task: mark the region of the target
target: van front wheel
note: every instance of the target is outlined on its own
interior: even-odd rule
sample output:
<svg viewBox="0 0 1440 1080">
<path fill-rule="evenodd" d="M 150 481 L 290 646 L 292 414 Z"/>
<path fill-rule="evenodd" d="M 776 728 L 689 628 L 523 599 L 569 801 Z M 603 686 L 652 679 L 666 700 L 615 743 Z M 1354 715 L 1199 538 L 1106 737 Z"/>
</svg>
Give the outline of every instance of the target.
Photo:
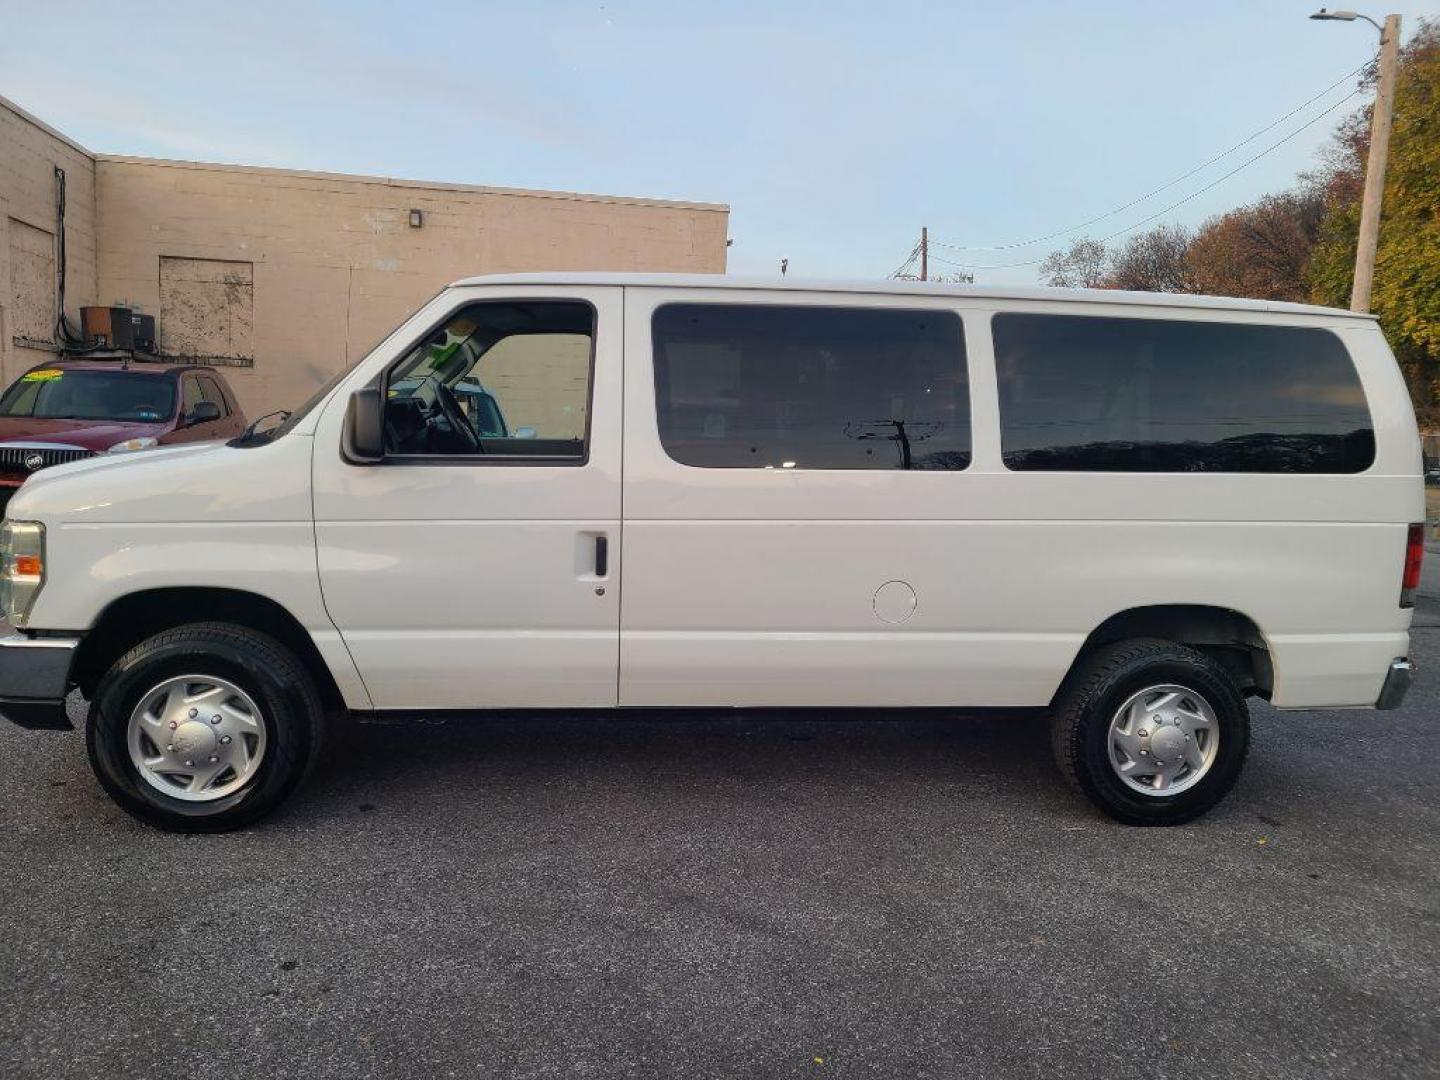
<svg viewBox="0 0 1440 1080">
<path fill-rule="evenodd" d="M 144 641 L 116 661 L 97 686 L 87 724 L 87 745 L 93 770 L 111 797 L 131 815 L 162 828 L 187 832 L 216 832 L 239 828 L 270 812 L 300 784 L 318 754 L 323 724 L 322 708 L 313 680 L 298 659 L 275 639 L 240 626 L 216 622 L 182 626 Z"/>
<path fill-rule="evenodd" d="M 1192 820 L 1212 808 L 1236 782 L 1249 746 L 1249 713 L 1242 694 L 1225 668 L 1200 651 L 1170 641 L 1131 640 L 1106 647 L 1082 661 L 1063 689 L 1053 723 L 1053 746 L 1061 772 L 1099 808 L 1122 823 L 1141 825 L 1172 825 Z"/>
</svg>

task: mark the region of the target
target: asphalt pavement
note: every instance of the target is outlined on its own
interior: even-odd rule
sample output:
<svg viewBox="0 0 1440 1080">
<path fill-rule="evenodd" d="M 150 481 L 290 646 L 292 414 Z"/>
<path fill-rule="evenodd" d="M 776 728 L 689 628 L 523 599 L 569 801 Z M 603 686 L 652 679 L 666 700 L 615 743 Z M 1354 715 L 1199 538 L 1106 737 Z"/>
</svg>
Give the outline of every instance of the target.
<svg viewBox="0 0 1440 1080">
<path fill-rule="evenodd" d="M 359 728 L 341 733 L 308 787 L 280 815 L 245 833 L 214 837 L 169 836 L 133 823 L 104 797 L 90 776 L 80 734 L 0 732 L 0 1077 L 899 1077 L 1440 1077 L 1440 558 L 1432 558 L 1413 651 L 1421 672 L 1406 708 L 1396 712 L 1282 713 L 1257 705 L 1252 757 L 1235 793 L 1205 820 L 1171 830 L 1123 828 L 1100 817 L 1063 785 L 1050 763 L 1043 723 L 1011 719 L 530 719 Z"/>
</svg>

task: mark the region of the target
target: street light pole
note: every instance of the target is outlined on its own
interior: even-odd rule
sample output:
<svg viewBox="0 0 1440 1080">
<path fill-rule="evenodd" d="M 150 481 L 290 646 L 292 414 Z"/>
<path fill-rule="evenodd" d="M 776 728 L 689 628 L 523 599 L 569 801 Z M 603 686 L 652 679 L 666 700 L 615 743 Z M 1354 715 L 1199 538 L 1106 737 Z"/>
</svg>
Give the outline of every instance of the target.
<svg viewBox="0 0 1440 1080">
<path fill-rule="evenodd" d="M 1350 308 L 1353 312 L 1369 312 L 1370 304 L 1389 142 L 1391 132 L 1400 32 L 1400 15 L 1387 15 L 1382 33 L 1378 86 L 1373 111 L 1373 119 Z"/>
<path fill-rule="evenodd" d="M 1372 127 L 1362 203 L 1350 309 L 1357 312 L 1369 312 L 1379 234 L 1379 227 L 1392 121 L 1395 85 L 1397 76 L 1401 18 L 1398 14 L 1388 15 L 1382 27 L 1369 17 L 1350 11 L 1327 12 L 1324 8 L 1311 19 L 1347 21 L 1363 19 L 1380 29 L 1381 39 L 1377 93 L 1373 108 Z"/>
</svg>

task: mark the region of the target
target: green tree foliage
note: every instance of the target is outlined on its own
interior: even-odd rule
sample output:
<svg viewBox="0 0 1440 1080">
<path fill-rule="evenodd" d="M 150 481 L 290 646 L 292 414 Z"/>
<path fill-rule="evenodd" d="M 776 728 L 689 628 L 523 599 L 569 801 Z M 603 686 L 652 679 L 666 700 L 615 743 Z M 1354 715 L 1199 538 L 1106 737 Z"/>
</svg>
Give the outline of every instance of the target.
<svg viewBox="0 0 1440 1080">
<path fill-rule="evenodd" d="M 1407 374 L 1418 407 L 1430 410 L 1440 401 L 1440 23 L 1423 20 L 1417 33 L 1401 53 L 1372 300 L 1372 305 Z M 1345 307 L 1351 288 L 1371 113 L 1367 110 L 1343 124 L 1332 145 L 1329 166 L 1314 177 L 1326 194 L 1326 212 L 1305 273 L 1314 302 Z"/>
</svg>

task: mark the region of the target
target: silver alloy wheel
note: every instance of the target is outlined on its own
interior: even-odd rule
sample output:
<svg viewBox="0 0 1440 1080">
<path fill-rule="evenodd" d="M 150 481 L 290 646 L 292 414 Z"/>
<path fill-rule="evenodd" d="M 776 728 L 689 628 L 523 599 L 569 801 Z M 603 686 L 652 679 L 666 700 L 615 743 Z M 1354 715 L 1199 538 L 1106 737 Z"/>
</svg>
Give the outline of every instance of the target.
<svg viewBox="0 0 1440 1080">
<path fill-rule="evenodd" d="M 266 728 L 260 710 L 244 691 L 226 680 L 208 675 L 186 675 L 166 680 L 143 695 L 130 716 L 127 738 L 131 761 L 147 784 L 171 797 L 192 802 L 213 801 L 235 793 L 254 777 L 266 750 Z"/>
<path fill-rule="evenodd" d="M 1151 797 L 1172 796 L 1194 786 L 1211 770 L 1219 749 L 1219 725 L 1211 704 L 1196 691 L 1177 685 L 1166 684 L 1146 688 L 1128 698 L 1115 713 L 1108 731 L 1108 757 L 1115 774 L 1131 789 Z"/>
</svg>

